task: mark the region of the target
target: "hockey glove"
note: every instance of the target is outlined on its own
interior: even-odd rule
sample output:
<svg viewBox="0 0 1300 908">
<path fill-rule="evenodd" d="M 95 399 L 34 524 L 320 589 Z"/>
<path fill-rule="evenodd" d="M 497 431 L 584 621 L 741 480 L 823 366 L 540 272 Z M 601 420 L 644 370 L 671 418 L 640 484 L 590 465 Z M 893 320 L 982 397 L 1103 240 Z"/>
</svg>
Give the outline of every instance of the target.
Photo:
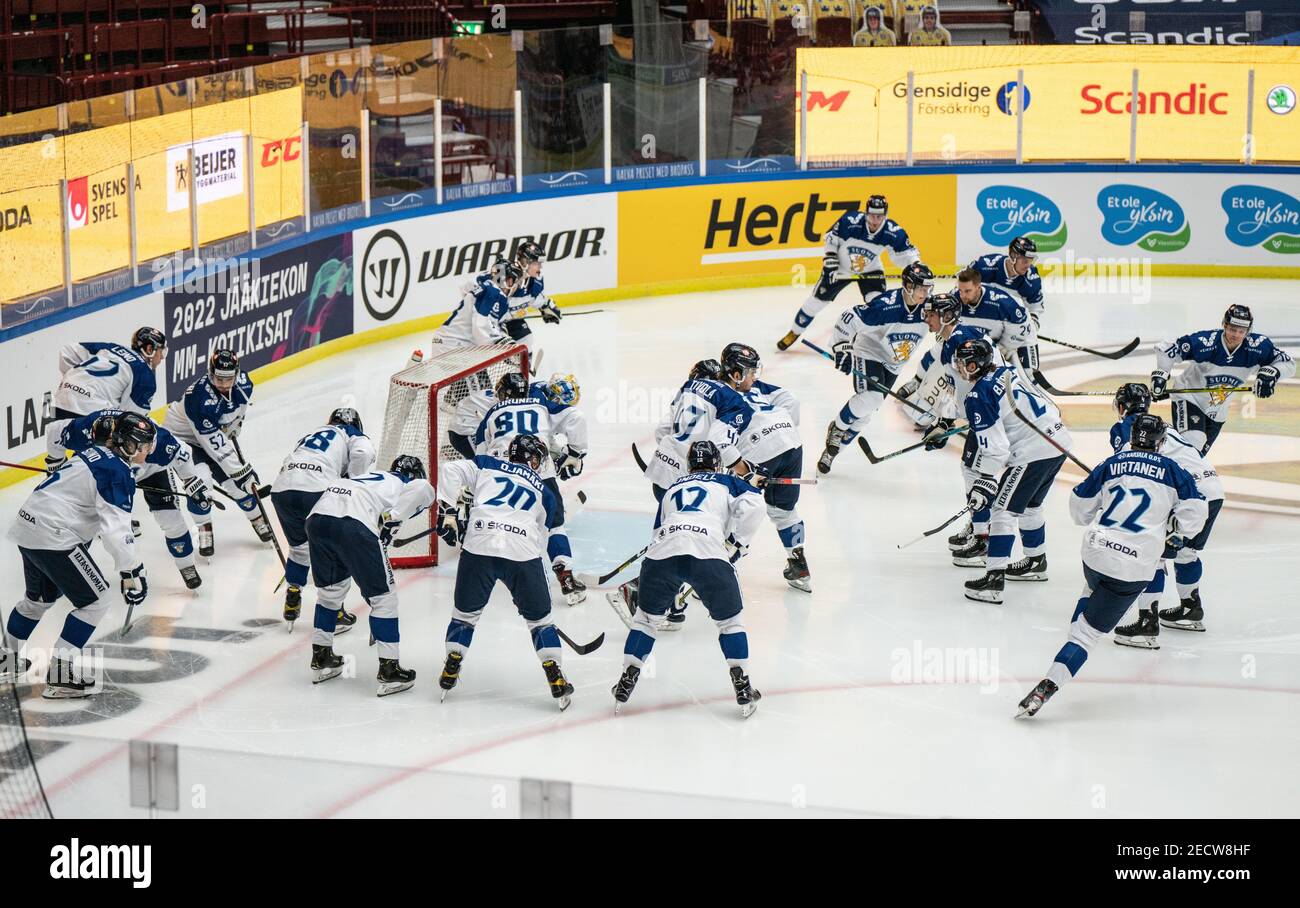
<svg viewBox="0 0 1300 908">
<path fill-rule="evenodd" d="M 837 251 L 829 250 L 824 253 L 822 275 L 822 279 L 828 283 L 833 280 L 836 273 L 839 267 L 839 256 Z"/>
<path fill-rule="evenodd" d="M 585 455 L 572 446 L 566 446 L 565 450 L 557 459 L 557 473 L 560 480 L 568 480 L 581 473 L 583 468 L 583 459 Z"/>
<path fill-rule="evenodd" d="M 192 506 L 206 512 L 211 506 L 211 500 L 208 487 L 202 478 L 196 475 L 186 480 L 183 485 L 183 490 L 190 500 Z"/>
<path fill-rule="evenodd" d="M 1169 396 L 1167 388 L 1170 377 L 1170 373 L 1160 370 L 1156 370 L 1151 373 L 1150 380 L 1153 401 L 1166 400 Z"/>
<path fill-rule="evenodd" d="M 561 320 L 562 316 L 560 311 L 553 301 L 547 300 L 546 302 L 538 306 L 538 310 L 544 322 L 548 324 L 558 324 Z"/>
<path fill-rule="evenodd" d="M 851 344 L 845 343 L 834 345 L 833 351 L 835 367 L 845 374 L 852 374 L 853 370 L 853 357 Z"/>
<path fill-rule="evenodd" d="M 919 390 L 921 379 L 914 377 L 898 389 L 896 393 L 903 398 L 909 398 Z"/>
<path fill-rule="evenodd" d="M 749 546 L 741 543 L 733 536 L 728 536 L 725 544 L 728 550 L 730 563 L 734 564 L 740 560 L 749 551 Z"/>
<path fill-rule="evenodd" d="M 401 521 L 393 519 L 391 512 L 385 511 L 381 516 L 381 524 L 379 538 L 382 546 L 387 547 L 395 536 L 401 525 Z"/>
<path fill-rule="evenodd" d="M 741 474 L 742 480 L 756 489 L 763 490 L 767 484 L 769 477 L 755 467 Z"/>
<path fill-rule="evenodd" d="M 996 496 L 998 489 L 998 482 L 991 476 L 984 474 L 975 479 L 968 493 L 967 504 L 971 511 L 980 511 L 988 508 Z"/>
<path fill-rule="evenodd" d="M 938 420 L 932 428 L 927 431 L 924 437 L 925 450 L 930 451 L 938 450 L 947 445 L 950 436 L 945 434 L 956 424 L 954 420 L 945 418 Z"/>
<path fill-rule="evenodd" d="M 121 580 L 120 585 L 122 596 L 128 605 L 137 605 L 144 601 L 148 593 L 148 587 L 145 568 L 142 563 L 131 571 L 120 571 Z"/>
<path fill-rule="evenodd" d="M 242 429 L 242 425 L 245 417 L 241 414 L 225 428 L 225 433 L 229 439 L 233 440 L 237 438 Z"/>
<path fill-rule="evenodd" d="M 1280 371 L 1272 366 L 1264 366 L 1258 370 L 1254 384 L 1253 393 L 1257 398 L 1270 398 L 1275 392 L 1276 385 L 1280 377 Z"/>
<path fill-rule="evenodd" d="M 1187 545 L 1188 539 L 1180 533 L 1175 531 L 1168 534 L 1165 541 L 1166 551 L 1176 553 Z M 1167 555 L 1164 557 L 1171 557 Z"/>
<path fill-rule="evenodd" d="M 231 482 L 246 495 L 257 495 L 259 479 L 252 465 L 245 462 L 240 468 L 230 475 Z"/>
<path fill-rule="evenodd" d="M 455 547 L 463 536 L 464 526 L 458 519 L 457 508 L 440 502 L 439 507 L 439 525 L 438 534 L 447 545 Z"/>
<path fill-rule="evenodd" d="M 1017 349 L 1017 355 L 1022 366 L 1031 373 L 1038 370 L 1040 365 L 1038 346 L 1036 344 L 1023 347 Z"/>
<path fill-rule="evenodd" d="M 1038 313 L 1030 312 L 1029 316 L 1033 323 L 1036 333 L 1040 328 L 1040 316 Z"/>
</svg>

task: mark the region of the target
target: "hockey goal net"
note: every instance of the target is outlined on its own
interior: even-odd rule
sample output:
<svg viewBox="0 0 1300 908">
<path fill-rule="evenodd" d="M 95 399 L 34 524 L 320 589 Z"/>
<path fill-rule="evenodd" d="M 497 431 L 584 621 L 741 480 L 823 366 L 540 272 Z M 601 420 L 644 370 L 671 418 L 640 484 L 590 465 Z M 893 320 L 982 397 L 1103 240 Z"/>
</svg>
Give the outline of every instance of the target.
<svg viewBox="0 0 1300 908">
<path fill-rule="evenodd" d="M 435 343 L 429 358 L 396 374 L 391 377 L 377 468 L 386 471 L 398 455 L 413 455 L 420 458 L 436 491 L 439 463 L 462 458 L 448 440 L 448 428 L 459 404 L 473 392 L 493 388 L 500 377 L 507 372 L 520 372 L 528 379 L 528 350 L 522 345 L 503 347 L 498 345 L 470 346 L 443 349 Z M 390 548 L 391 563 L 396 569 L 437 565 L 439 536 L 431 534 L 400 549 Z M 436 507 L 403 524 L 399 536 L 408 537 L 429 529 L 436 518 Z"/>
</svg>

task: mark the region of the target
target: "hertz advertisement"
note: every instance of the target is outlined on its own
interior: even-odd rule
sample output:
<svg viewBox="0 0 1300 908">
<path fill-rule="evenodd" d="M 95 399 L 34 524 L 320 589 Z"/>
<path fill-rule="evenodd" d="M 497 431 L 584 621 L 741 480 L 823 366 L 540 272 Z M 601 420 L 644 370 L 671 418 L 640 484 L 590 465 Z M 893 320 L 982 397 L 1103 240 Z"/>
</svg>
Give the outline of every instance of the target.
<svg viewBox="0 0 1300 908">
<path fill-rule="evenodd" d="M 862 209 L 871 194 L 884 194 L 890 202 L 890 216 L 904 227 L 925 261 L 939 273 L 951 272 L 956 264 L 952 215 L 957 197 L 955 175 L 920 175 L 871 178 L 800 179 L 641 190 L 619 194 L 619 247 L 629 253 L 619 257 L 619 286 L 690 282 L 704 279 L 788 275 L 801 266 L 815 277 L 823 251 L 823 234 L 847 211 Z"/>
<path fill-rule="evenodd" d="M 1019 139 L 1025 161 L 1127 161 L 1136 111 L 1138 160 L 1300 162 L 1299 121 L 1292 115 L 1300 82 L 1300 47 L 1127 47 L 1122 50 L 1063 46 L 951 48 L 942 56 L 911 48 L 800 49 L 797 66 L 809 77 L 806 110 L 808 159 L 815 166 L 904 159 L 907 151 L 911 107 L 911 150 L 916 161 L 1014 160 Z"/>
</svg>

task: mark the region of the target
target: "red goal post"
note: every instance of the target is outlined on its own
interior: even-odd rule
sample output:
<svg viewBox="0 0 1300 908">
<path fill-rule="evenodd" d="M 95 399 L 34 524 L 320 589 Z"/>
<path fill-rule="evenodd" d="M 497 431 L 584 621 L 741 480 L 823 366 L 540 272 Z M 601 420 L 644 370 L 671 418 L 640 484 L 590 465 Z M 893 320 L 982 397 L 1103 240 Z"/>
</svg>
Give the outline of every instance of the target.
<svg viewBox="0 0 1300 908">
<path fill-rule="evenodd" d="M 528 379 L 528 349 L 522 345 L 503 346 L 499 345 L 464 346 L 447 349 L 435 343 L 428 359 L 393 375 L 390 380 L 383 430 L 376 469 L 387 470 L 397 456 L 407 454 L 419 457 L 424 464 L 430 481 L 437 489 L 439 463 L 463 457 L 450 445 L 447 430 L 458 405 L 472 392 L 493 388 L 501 375 L 512 371 L 521 373 Z M 393 568 L 434 567 L 438 562 L 438 535 L 430 535 L 402 549 L 389 549 Z M 406 522 L 398 534 L 407 538 L 429 529 L 436 518 L 436 506 L 429 511 Z"/>
</svg>

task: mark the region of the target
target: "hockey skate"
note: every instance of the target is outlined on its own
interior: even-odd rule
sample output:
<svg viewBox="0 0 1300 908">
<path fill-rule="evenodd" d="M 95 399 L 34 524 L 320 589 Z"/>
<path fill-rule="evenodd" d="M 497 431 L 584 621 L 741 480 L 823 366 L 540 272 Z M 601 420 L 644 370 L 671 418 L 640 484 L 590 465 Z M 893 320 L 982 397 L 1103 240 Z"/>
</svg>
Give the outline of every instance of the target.
<svg viewBox="0 0 1300 908">
<path fill-rule="evenodd" d="M 617 590 L 606 593 L 606 599 L 615 613 L 626 626 L 631 629 L 637 606 L 637 586 L 635 581 L 622 584 Z"/>
<path fill-rule="evenodd" d="M 335 636 L 343 634 L 351 630 L 357 622 L 357 617 L 353 614 L 346 611 L 346 609 L 341 607 L 338 612 L 336 618 Z"/>
<path fill-rule="evenodd" d="M 76 671 L 72 663 L 65 660 L 55 658 L 51 660 L 47 675 L 45 688 L 42 695 L 46 699 L 74 699 L 90 697 L 94 692 L 93 683 Z"/>
<path fill-rule="evenodd" d="M 201 585 L 202 580 L 196 568 L 192 566 L 181 567 L 179 570 L 187 588 L 192 590 L 197 588 Z"/>
<path fill-rule="evenodd" d="M 986 566 L 987 552 L 987 536 L 971 536 L 970 542 L 964 547 L 952 553 L 952 562 L 955 566 L 975 568 L 982 568 Z"/>
<path fill-rule="evenodd" d="M 786 350 L 799 340 L 799 335 L 793 331 L 789 331 L 786 335 L 777 342 L 777 350 L 782 352 Z"/>
<path fill-rule="evenodd" d="M 837 427 L 833 420 L 828 426 L 826 436 L 825 447 L 818 461 L 817 468 L 820 473 L 829 474 L 833 462 L 840 450 L 844 440 L 845 432 Z"/>
<path fill-rule="evenodd" d="M 787 564 L 783 572 L 784 577 L 792 588 L 812 593 L 810 573 L 802 546 L 793 548 L 788 557 Z"/>
<path fill-rule="evenodd" d="M 302 603 L 301 588 L 295 585 L 290 584 L 286 590 L 283 612 L 283 617 L 290 625 L 290 631 L 292 631 L 292 625 L 300 616 Z"/>
<path fill-rule="evenodd" d="M 1052 680 L 1044 679 L 1024 698 L 1020 701 L 1016 718 L 1024 718 L 1033 717 L 1058 690 L 1058 686 Z"/>
<path fill-rule="evenodd" d="M 457 684 L 463 660 L 463 654 L 459 652 L 451 652 L 447 655 L 439 681 L 439 685 L 442 690 L 440 701 L 445 701 L 446 696 Z"/>
<path fill-rule="evenodd" d="M 565 678 L 559 665 L 553 660 L 546 660 L 542 665 L 552 695 L 561 711 L 566 710 L 571 703 L 571 696 L 575 689 Z"/>
<path fill-rule="evenodd" d="M 214 555 L 214 535 L 213 526 L 211 522 L 198 525 L 197 529 L 198 545 L 198 551 L 201 557 L 210 558 Z"/>
<path fill-rule="evenodd" d="M 615 714 L 619 713 L 622 705 L 628 701 L 639 679 L 640 668 L 629 664 L 624 670 L 620 678 L 612 688 L 612 692 L 615 699 Z"/>
<path fill-rule="evenodd" d="M 1045 554 L 1021 559 L 1008 565 L 1005 571 L 1005 579 L 1009 581 L 1048 581 L 1047 563 Z"/>
<path fill-rule="evenodd" d="M 586 585 L 579 581 L 569 569 L 563 565 L 557 563 L 553 565 L 553 569 L 566 603 L 572 607 L 586 600 Z"/>
<path fill-rule="evenodd" d="M 251 525 L 260 542 L 271 542 L 273 538 L 272 530 L 267 519 L 260 515 L 251 520 Z"/>
<path fill-rule="evenodd" d="M 318 684 L 336 677 L 342 674 L 344 663 L 343 657 L 333 652 L 331 646 L 313 644 L 312 649 L 311 669 L 314 673 L 313 684 Z"/>
<path fill-rule="evenodd" d="M 1003 601 L 1002 594 L 1004 590 L 1004 572 L 1000 570 L 990 570 L 983 577 L 976 580 L 968 581 L 964 584 L 966 590 L 965 595 L 967 599 L 974 601 L 1000 605 Z"/>
<path fill-rule="evenodd" d="M 953 535 L 948 537 L 947 542 L 950 551 L 955 552 L 967 547 L 971 542 L 974 537 L 973 525 L 970 519 L 968 518 L 964 527 L 959 531 Z"/>
<path fill-rule="evenodd" d="M 753 688 L 748 677 L 744 673 L 740 666 L 731 666 L 730 671 L 730 676 L 742 718 L 748 718 L 756 711 L 757 703 L 761 698 L 761 693 Z"/>
<path fill-rule="evenodd" d="M 1178 607 L 1159 610 L 1159 623 L 1168 628 L 1187 631 L 1202 632 L 1206 630 L 1203 620 L 1204 613 L 1199 594 L 1199 590 L 1194 590 L 1189 598 L 1181 600 Z"/>
<path fill-rule="evenodd" d="M 21 681 L 31 666 L 31 661 L 19 655 L 14 651 L 0 646 L 0 683 L 12 683 Z"/>
<path fill-rule="evenodd" d="M 1160 622 L 1154 607 L 1149 610 L 1140 610 L 1137 619 L 1130 624 L 1114 628 L 1114 642 L 1118 645 L 1158 650 L 1160 646 L 1158 639 Z"/>
<path fill-rule="evenodd" d="M 380 658 L 377 676 L 377 696 L 383 697 L 410 689 L 413 685 L 416 675 L 416 671 L 400 667 L 398 659 L 390 659 Z"/>
</svg>

